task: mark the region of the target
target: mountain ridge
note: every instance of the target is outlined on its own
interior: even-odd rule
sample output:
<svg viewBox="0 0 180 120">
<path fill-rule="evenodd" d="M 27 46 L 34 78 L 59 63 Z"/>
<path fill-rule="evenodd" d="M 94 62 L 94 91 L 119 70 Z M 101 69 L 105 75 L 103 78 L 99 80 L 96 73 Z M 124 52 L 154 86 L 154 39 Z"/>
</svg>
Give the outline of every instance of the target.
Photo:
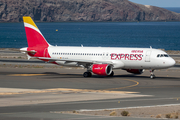
<svg viewBox="0 0 180 120">
<path fill-rule="evenodd" d="M 68 22 L 75 21 L 79 22 L 83 21 L 88 22 L 95 22 L 93 21 L 100 22 L 110 21 L 115 22 L 124 22 L 129 21 L 127 22 L 142 21 L 180 21 L 180 14 L 175 12 L 169 11 L 163 8 L 155 7 L 156 6 L 143 5 L 131 2 L 127 0 L 12 0 L 0 0 L 0 22 L 22 22 L 22 16 L 31 16 L 35 21 L 46 22 Z"/>
</svg>

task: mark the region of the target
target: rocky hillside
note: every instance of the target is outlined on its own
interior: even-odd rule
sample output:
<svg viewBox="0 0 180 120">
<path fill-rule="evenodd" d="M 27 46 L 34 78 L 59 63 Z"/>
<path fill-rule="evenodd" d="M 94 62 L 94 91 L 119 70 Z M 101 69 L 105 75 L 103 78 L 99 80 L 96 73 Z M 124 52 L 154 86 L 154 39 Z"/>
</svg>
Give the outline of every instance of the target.
<svg viewBox="0 0 180 120">
<path fill-rule="evenodd" d="M 49 21 L 47 22 L 54 21 L 180 21 L 180 14 L 173 12 L 169 11 L 165 9 L 152 6 L 136 4 L 131 2 L 127 0 L 0 0 L 0 22 L 21 22 L 22 20 L 22 16 L 30 16 L 36 21 Z"/>
</svg>

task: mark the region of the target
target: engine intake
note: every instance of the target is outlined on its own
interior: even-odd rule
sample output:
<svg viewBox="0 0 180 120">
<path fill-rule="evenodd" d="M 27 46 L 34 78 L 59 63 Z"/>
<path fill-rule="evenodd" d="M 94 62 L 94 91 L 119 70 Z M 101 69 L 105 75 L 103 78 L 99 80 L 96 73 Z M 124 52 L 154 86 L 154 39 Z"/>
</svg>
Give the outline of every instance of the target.
<svg viewBox="0 0 180 120">
<path fill-rule="evenodd" d="M 111 74 L 112 72 L 112 66 L 108 64 L 93 64 L 91 68 L 91 69 L 94 74 L 106 76 Z"/>
</svg>

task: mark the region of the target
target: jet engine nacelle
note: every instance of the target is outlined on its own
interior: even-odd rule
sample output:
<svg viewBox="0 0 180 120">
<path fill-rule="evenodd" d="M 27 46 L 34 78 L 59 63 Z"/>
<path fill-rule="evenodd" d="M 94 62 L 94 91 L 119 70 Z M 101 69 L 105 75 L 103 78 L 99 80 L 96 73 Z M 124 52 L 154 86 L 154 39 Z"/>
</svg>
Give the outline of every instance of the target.
<svg viewBox="0 0 180 120">
<path fill-rule="evenodd" d="M 112 66 L 108 64 L 93 64 L 91 68 L 91 69 L 94 74 L 106 76 L 111 74 L 112 72 Z"/>
<path fill-rule="evenodd" d="M 142 69 L 126 69 L 127 72 L 135 74 L 141 74 L 145 71 Z"/>
</svg>

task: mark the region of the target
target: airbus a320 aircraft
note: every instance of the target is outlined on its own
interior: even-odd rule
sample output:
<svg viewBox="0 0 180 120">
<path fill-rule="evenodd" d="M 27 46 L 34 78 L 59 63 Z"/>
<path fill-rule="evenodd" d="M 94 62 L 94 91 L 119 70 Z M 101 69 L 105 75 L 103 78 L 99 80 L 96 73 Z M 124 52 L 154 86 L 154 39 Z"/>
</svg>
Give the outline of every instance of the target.
<svg viewBox="0 0 180 120">
<path fill-rule="evenodd" d="M 150 78 L 154 78 L 155 76 L 153 72 L 156 69 L 163 69 L 171 67 L 175 65 L 175 61 L 165 52 L 161 50 L 157 49 L 147 48 L 128 48 L 106 47 L 82 47 L 84 46 L 78 47 L 57 46 L 53 46 L 48 43 L 38 28 L 33 21 L 30 16 L 24 16 L 23 18 L 25 29 L 27 39 L 28 47 L 22 48 L 19 50 L 28 54 L 28 60 L 32 57 L 47 62 L 59 65 L 68 66 L 78 66 L 82 67 L 87 68 L 87 71 L 83 73 L 84 78 L 85 77 L 91 77 L 93 73 L 98 75 L 107 76 L 113 76 L 114 74 L 113 69 L 121 69 L 125 70 L 130 73 L 139 74 L 143 73 L 144 69 L 149 69 L 151 73 Z"/>
</svg>

